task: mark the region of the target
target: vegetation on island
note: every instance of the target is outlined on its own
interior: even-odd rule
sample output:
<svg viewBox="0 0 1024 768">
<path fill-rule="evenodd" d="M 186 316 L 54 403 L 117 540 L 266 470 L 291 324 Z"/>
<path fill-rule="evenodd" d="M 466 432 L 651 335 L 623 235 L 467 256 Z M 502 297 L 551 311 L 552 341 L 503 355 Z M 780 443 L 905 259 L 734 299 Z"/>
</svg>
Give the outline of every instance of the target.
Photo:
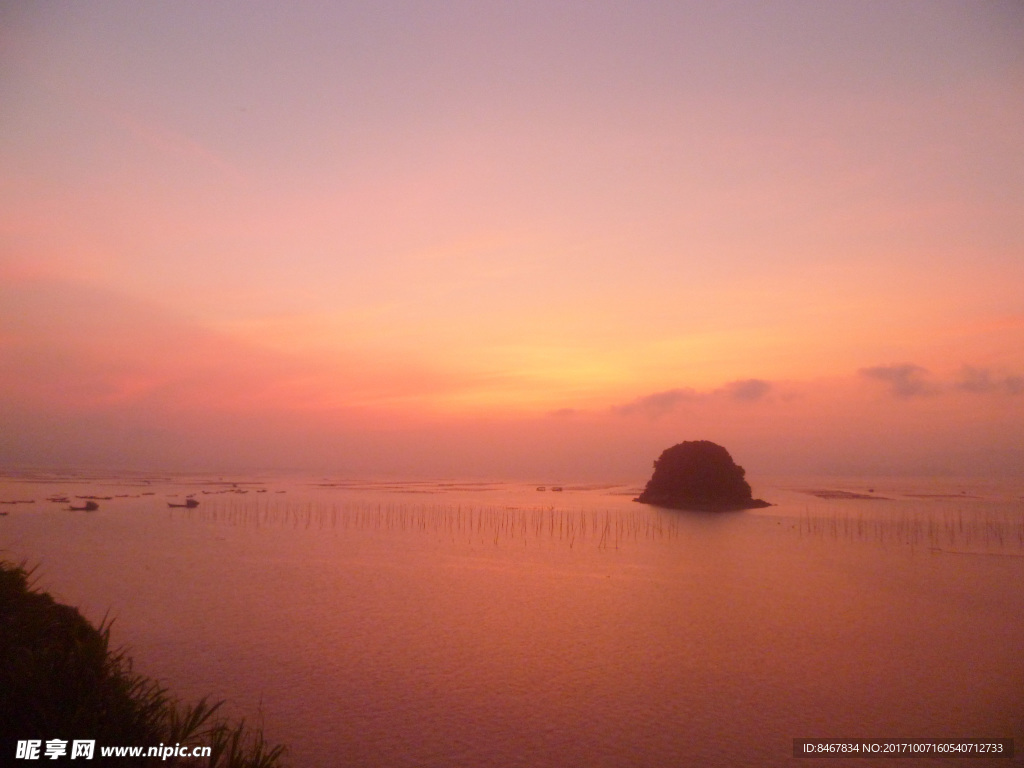
<svg viewBox="0 0 1024 768">
<path fill-rule="evenodd" d="M 104 765 L 99 746 L 139 746 L 176 745 L 211 748 L 209 757 L 107 758 L 117 766 L 184 765 L 205 768 L 282 768 L 285 746 L 268 744 L 260 728 L 248 725 L 244 719 L 234 723 L 219 714 L 223 702 L 211 703 L 206 697 L 193 705 L 179 701 L 158 682 L 136 672 L 124 648 L 110 648 L 111 622 L 104 620 L 98 628 L 89 623 L 76 608 L 56 602 L 52 596 L 35 588 L 30 570 L 0 560 L 0 764 L 15 759 L 17 742 L 31 740 L 95 740 L 94 765 Z"/>
</svg>

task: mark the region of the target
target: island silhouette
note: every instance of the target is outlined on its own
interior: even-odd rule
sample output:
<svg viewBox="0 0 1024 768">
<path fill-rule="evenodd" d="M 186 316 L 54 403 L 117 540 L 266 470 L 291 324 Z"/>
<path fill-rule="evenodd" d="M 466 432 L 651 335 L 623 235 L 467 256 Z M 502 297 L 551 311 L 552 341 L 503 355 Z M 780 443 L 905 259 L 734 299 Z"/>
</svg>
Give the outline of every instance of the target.
<svg viewBox="0 0 1024 768">
<path fill-rule="evenodd" d="M 654 463 L 654 471 L 643 492 L 633 501 L 672 509 L 706 511 L 732 511 L 771 506 L 767 501 L 753 498 L 751 487 L 745 479 L 745 470 L 735 462 L 725 448 L 711 441 L 699 440 L 682 442 L 666 449 Z"/>
</svg>

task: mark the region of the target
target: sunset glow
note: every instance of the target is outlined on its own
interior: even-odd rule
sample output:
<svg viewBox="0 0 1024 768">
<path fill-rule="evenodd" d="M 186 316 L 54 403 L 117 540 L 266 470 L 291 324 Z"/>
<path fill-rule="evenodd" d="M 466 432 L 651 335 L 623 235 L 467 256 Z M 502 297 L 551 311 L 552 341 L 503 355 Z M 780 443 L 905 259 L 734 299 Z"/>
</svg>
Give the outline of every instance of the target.
<svg viewBox="0 0 1024 768">
<path fill-rule="evenodd" d="M 585 4 L 257 3 L 105 4 L 8 4 L 0 14 L 0 458 L 5 464 L 303 468 L 378 473 L 641 477 L 660 448 L 683 439 L 720 439 L 755 472 L 1019 473 L 1024 457 L 1024 15 L 1015 3 Z"/>
</svg>

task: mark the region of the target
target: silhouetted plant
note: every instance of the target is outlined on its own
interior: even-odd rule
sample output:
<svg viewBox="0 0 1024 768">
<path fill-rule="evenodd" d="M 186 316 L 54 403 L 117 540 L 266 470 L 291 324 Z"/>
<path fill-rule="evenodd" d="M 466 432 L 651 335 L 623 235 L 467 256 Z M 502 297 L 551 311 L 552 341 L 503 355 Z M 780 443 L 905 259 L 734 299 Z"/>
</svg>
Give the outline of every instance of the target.
<svg viewBox="0 0 1024 768">
<path fill-rule="evenodd" d="M 176 701 L 161 684 L 134 671 L 132 661 L 123 648 L 110 649 L 111 622 L 105 619 L 96 629 L 75 608 L 57 603 L 50 595 L 35 588 L 32 570 L 0 561 L 0 756 L 14 758 L 17 740 L 96 740 L 98 765 L 102 765 L 98 746 L 147 746 L 183 744 L 212 747 L 210 758 L 115 758 L 117 766 L 186 765 L 208 768 L 276 768 L 282 764 L 285 747 L 266 743 L 261 729 L 247 727 L 244 720 L 234 723 L 216 716 L 223 702 L 211 704 L 205 698 L 191 705 Z"/>
</svg>

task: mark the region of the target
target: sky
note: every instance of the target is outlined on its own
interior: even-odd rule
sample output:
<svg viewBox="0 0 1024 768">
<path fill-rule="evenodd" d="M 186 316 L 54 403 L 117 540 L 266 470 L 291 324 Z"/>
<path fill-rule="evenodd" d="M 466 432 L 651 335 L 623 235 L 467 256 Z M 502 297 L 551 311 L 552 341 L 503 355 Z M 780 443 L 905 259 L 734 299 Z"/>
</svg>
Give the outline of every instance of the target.
<svg viewBox="0 0 1024 768">
<path fill-rule="evenodd" d="M 750 474 L 1024 475 L 1024 6 L 1016 2 L 558 2 L 278 2 L 58 3 L 0 0 L 0 467 L 92 467 L 212 471 L 282 469 L 357 475 L 644 480 L 660 450 L 685 439 L 710 439 L 725 445 Z"/>
</svg>

